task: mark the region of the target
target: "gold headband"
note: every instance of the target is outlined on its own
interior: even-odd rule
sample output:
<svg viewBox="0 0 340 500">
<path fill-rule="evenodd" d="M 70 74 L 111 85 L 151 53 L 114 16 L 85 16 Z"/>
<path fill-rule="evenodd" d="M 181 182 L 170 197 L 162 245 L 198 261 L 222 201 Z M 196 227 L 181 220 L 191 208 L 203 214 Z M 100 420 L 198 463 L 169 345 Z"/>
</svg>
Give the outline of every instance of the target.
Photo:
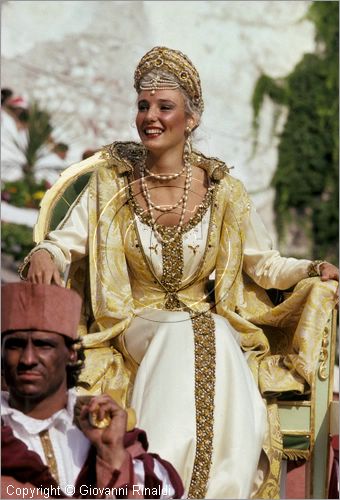
<svg viewBox="0 0 340 500">
<path fill-rule="evenodd" d="M 141 86 L 140 83 L 144 76 L 155 69 L 160 69 L 174 75 L 178 81 L 180 86 L 186 91 L 189 97 L 202 113 L 204 106 L 199 75 L 196 69 L 188 57 L 181 52 L 177 50 L 170 49 L 165 47 L 155 47 L 146 53 L 140 61 L 136 69 L 134 77 L 134 86 L 138 93 L 142 90 L 154 90 L 174 88 L 174 84 L 166 86 L 166 82 L 161 79 L 150 79 L 146 85 Z"/>
</svg>

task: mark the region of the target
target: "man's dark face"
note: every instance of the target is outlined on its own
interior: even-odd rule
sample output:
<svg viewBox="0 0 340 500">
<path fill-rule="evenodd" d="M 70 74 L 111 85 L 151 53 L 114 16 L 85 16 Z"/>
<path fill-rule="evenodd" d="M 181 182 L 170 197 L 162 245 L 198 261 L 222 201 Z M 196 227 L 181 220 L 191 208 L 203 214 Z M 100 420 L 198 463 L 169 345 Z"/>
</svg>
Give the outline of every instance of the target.
<svg viewBox="0 0 340 500">
<path fill-rule="evenodd" d="M 59 398 L 58 391 L 65 389 L 66 392 L 66 368 L 72 357 L 72 352 L 66 345 L 63 336 L 55 333 L 40 331 L 16 331 L 5 335 L 2 342 L 2 352 L 3 370 L 6 383 L 11 396 L 19 403 L 27 400 L 39 402 L 48 397 L 50 401 L 54 394 Z"/>
</svg>

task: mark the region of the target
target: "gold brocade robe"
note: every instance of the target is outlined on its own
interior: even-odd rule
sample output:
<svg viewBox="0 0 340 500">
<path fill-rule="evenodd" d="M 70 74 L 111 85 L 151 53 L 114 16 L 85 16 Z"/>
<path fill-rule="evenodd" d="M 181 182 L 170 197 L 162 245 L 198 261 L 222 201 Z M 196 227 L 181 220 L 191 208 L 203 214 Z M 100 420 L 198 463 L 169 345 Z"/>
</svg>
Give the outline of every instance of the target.
<svg viewBox="0 0 340 500">
<path fill-rule="evenodd" d="M 143 159 L 143 147 L 134 143 L 114 143 L 95 158 L 93 168 L 94 172 L 89 183 L 88 218 L 88 256 L 72 263 L 69 278 L 69 286 L 74 287 L 85 297 L 83 319 L 80 329 L 86 351 L 86 365 L 80 379 L 82 389 L 91 394 L 107 392 L 124 404 L 128 404 L 131 386 L 137 367 L 125 348 L 123 333 L 137 314 L 145 308 L 162 309 L 167 301 L 177 301 L 194 311 L 206 311 L 212 308 L 206 286 L 209 277 L 215 269 L 215 311 L 226 319 L 240 334 L 242 349 L 247 352 L 248 362 L 262 394 L 269 397 L 284 391 L 307 392 L 317 363 L 323 330 L 333 306 L 334 282 L 320 282 L 319 278 L 305 279 L 299 282 L 288 299 L 274 307 L 263 289 L 257 285 L 256 266 L 244 261 L 245 236 L 251 204 L 241 182 L 230 176 L 226 167 L 220 160 L 208 158 L 199 153 L 192 153 L 191 163 L 205 169 L 214 187 L 207 243 L 201 263 L 191 280 L 183 286 L 166 286 L 155 277 L 143 253 L 133 215 L 134 208 L 129 187 L 133 163 Z M 282 447 L 275 404 L 269 400 L 267 404 L 270 428 L 264 448 L 270 464 L 270 470 L 255 496 L 266 498 L 278 497 L 279 473 Z M 271 277 L 270 283 L 277 288 L 286 288 L 283 272 L 276 277 Z M 136 260 L 135 248 L 141 249 Z M 133 258 L 133 268 L 126 263 Z M 283 262 L 288 270 L 290 263 Z M 128 254 L 133 247 L 134 253 Z"/>
</svg>

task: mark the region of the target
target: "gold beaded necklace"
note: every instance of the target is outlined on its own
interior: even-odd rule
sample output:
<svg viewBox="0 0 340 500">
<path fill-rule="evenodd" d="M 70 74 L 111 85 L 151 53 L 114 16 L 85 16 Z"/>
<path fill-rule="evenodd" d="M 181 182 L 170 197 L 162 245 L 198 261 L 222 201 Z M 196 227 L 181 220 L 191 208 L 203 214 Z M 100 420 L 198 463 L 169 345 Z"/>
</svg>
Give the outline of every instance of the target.
<svg viewBox="0 0 340 500">
<path fill-rule="evenodd" d="M 162 205 L 156 205 L 151 199 L 150 191 L 147 185 L 145 174 L 146 170 L 149 173 L 144 163 L 140 167 L 142 190 L 150 215 L 151 223 L 152 228 L 156 237 L 159 242 L 166 244 L 172 243 L 183 231 L 184 218 L 187 205 L 189 191 L 191 186 L 192 178 L 192 167 L 188 159 L 187 155 L 184 155 L 183 162 L 184 160 L 184 166 L 181 172 L 167 176 L 160 174 L 155 174 L 151 177 L 161 180 L 170 180 L 179 177 L 186 169 L 186 176 L 183 195 L 180 198 L 175 204 L 166 206 Z M 169 238 L 164 238 L 158 230 L 153 210 L 155 209 L 164 213 L 168 213 L 182 204 L 181 214 L 179 222 L 176 228 L 175 234 Z"/>
</svg>

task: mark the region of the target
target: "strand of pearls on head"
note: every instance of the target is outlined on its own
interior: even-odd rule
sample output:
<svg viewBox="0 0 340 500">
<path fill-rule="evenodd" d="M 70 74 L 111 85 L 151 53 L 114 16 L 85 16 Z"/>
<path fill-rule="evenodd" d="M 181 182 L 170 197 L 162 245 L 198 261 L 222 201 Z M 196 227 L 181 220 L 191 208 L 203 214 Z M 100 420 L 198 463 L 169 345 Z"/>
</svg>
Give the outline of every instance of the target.
<svg viewBox="0 0 340 500">
<path fill-rule="evenodd" d="M 140 85 L 140 90 L 150 90 L 153 96 L 157 90 L 173 90 L 179 88 L 180 86 L 178 82 L 174 81 L 170 78 L 163 76 L 158 75 L 154 77 L 146 76 Z"/>
</svg>

